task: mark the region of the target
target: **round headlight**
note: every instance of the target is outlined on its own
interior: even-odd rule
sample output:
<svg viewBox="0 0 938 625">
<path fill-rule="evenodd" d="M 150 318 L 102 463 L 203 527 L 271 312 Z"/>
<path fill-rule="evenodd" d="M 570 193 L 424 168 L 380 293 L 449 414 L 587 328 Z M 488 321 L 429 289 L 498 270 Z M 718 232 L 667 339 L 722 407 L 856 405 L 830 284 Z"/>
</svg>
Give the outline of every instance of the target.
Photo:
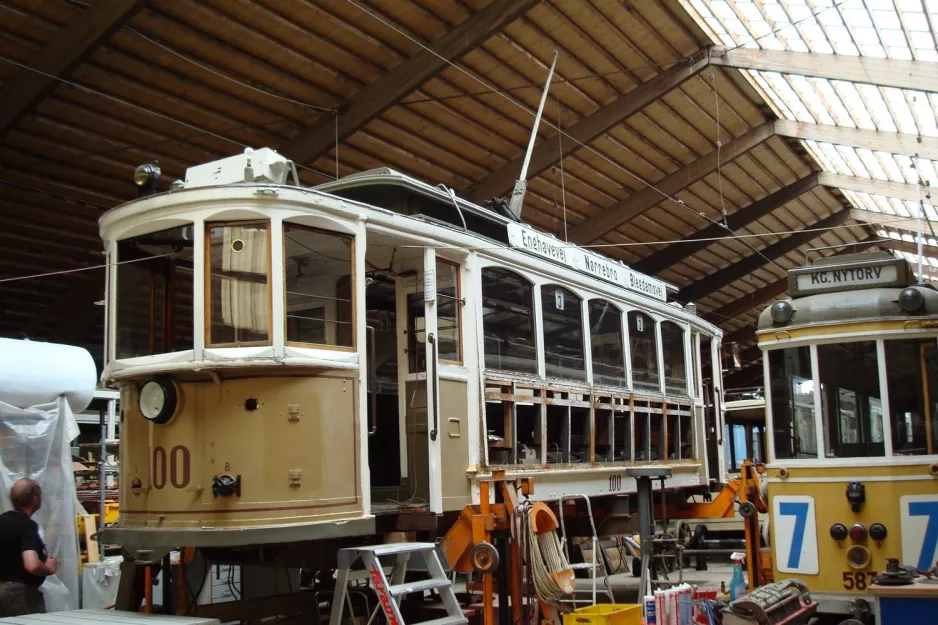
<svg viewBox="0 0 938 625">
<path fill-rule="evenodd" d="M 159 176 L 160 171 L 159 167 L 153 164 L 145 164 L 137 167 L 134 173 L 134 183 L 139 187 L 143 187 L 152 182 L 155 178 Z"/>
<path fill-rule="evenodd" d="M 771 307 L 770 314 L 773 320 L 777 324 L 787 323 L 791 318 L 793 314 L 793 308 L 790 302 L 785 300 L 775 302 Z"/>
<path fill-rule="evenodd" d="M 870 564 L 870 553 L 868 549 L 861 545 L 852 545 L 847 551 L 847 561 L 850 566 L 855 569 L 864 569 Z"/>
<path fill-rule="evenodd" d="M 165 424 L 172 418 L 175 413 L 177 405 L 177 395 L 175 387 L 171 382 L 162 380 L 151 380 L 142 386 L 139 395 L 139 408 L 142 415 L 148 420 L 156 424 Z"/>
<path fill-rule="evenodd" d="M 898 302 L 901 309 L 906 312 L 915 312 L 920 310 L 924 305 L 924 298 L 922 294 L 918 289 L 910 287 L 901 291 L 898 298 Z"/>
</svg>

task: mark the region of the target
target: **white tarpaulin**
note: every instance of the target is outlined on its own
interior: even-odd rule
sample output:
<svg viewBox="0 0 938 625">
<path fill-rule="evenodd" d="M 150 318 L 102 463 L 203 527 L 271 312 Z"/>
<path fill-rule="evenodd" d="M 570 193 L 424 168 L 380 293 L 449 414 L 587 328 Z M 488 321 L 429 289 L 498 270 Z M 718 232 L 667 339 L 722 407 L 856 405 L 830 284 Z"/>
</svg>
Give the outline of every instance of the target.
<svg viewBox="0 0 938 625">
<path fill-rule="evenodd" d="M 58 573 L 48 577 L 40 588 L 45 597 L 47 612 L 79 608 L 79 573 L 80 559 L 76 522 L 76 495 L 70 444 L 80 433 L 72 410 L 84 410 L 91 401 L 96 386 L 96 372 L 94 363 L 87 351 L 75 347 L 28 341 L 0 339 L 0 512 L 11 510 L 10 489 L 16 480 L 26 477 L 36 480 L 43 490 L 42 508 L 33 516 L 49 554 L 58 557 Z"/>
</svg>

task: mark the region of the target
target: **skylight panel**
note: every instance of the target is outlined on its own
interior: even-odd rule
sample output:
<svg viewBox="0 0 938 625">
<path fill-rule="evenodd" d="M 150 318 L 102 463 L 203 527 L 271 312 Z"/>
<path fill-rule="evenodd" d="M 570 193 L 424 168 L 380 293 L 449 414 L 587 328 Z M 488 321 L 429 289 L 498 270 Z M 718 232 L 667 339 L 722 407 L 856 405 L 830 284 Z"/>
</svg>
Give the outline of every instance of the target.
<svg viewBox="0 0 938 625">
<path fill-rule="evenodd" d="M 899 132 L 892 115 L 883 98 L 880 89 L 874 86 L 862 84 L 863 85 L 850 85 L 860 94 L 860 101 L 865 107 L 875 125 L 874 128 L 886 132 Z"/>
<path fill-rule="evenodd" d="M 779 97 L 774 88 L 765 78 L 761 73 L 755 70 L 748 70 L 749 74 L 756 82 L 773 104 L 783 118 L 794 119 L 794 115 L 782 99 Z"/>
<path fill-rule="evenodd" d="M 794 115 L 796 120 L 807 122 L 814 123 L 815 119 L 810 113 L 802 101 L 793 90 L 786 79 L 783 75 L 774 73 L 764 73 L 765 78 L 773 87 L 780 99 L 784 101 L 789 109 Z"/>
<path fill-rule="evenodd" d="M 912 113 L 918 125 L 920 133 L 925 136 L 929 136 L 934 137 L 938 136 L 938 121 L 933 111 L 930 106 L 928 98 L 926 94 L 919 92 L 909 92 L 908 104 L 910 102 Z"/>
<path fill-rule="evenodd" d="M 849 168 L 849 167 L 835 147 L 832 144 L 822 143 L 819 146 L 824 152 L 837 173 L 849 175 L 852 173 Z"/>
<path fill-rule="evenodd" d="M 900 89 L 890 88 L 882 88 L 881 90 L 886 99 L 893 118 L 896 122 L 899 132 L 916 135 L 918 131 L 917 127 L 913 118 L 911 110 L 906 102 L 904 93 Z"/>
<path fill-rule="evenodd" d="M 835 125 L 844 125 L 852 127 L 855 125 L 851 117 L 849 112 L 844 105 L 840 97 L 834 89 L 830 81 L 823 79 L 818 79 L 812 78 L 810 80 L 819 94 L 821 99 L 827 104 L 834 119 Z M 870 120 L 870 128 L 873 124 Z"/>
<path fill-rule="evenodd" d="M 873 30 L 873 24 L 869 14 L 863 6 L 862 2 L 858 3 L 854 2 L 837 8 L 846 23 L 853 29 L 855 34 L 858 29 L 864 29 Z M 861 8 L 856 8 L 858 6 Z"/>
<path fill-rule="evenodd" d="M 790 22 L 787 15 L 782 7 L 778 4 L 774 2 L 765 2 L 763 5 L 763 12 L 768 19 L 774 22 L 779 26 Z"/>
<path fill-rule="evenodd" d="M 847 165 L 850 169 L 850 173 L 853 175 L 865 178 L 870 178 L 870 175 L 862 161 L 853 148 L 844 146 L 836 146 L 836 148 Z"/>
<path fill-rule="evenodd" d="M 924 13 L 917 11 L 903 11 L 903 18 L 914 42 L 916 42 L 916 38 L 924 35 L 924 43 L 929 44 L 933 46 L 934 43 L 930 34 L 930 31 L 926 17 Z M 920 4 L 917 6 L 920 8 Z"/>
<path fill-rule="evenodd" d="M 872 11 L 873 22 L 876 28 L 882 32 L 890 29 L 899 31 L 900 36 L 902 27 L 898 14 L 893 10 L 891 10 L 891 2 L 890 5 L 890 10 L 876 10 Z"/>
<path fill-rule="evenodd" d="M 861 160 L 866 168 L 871 178 L 882 180 L 887 180 L 889 179 L 888 175 L 875 155 L 871 150 L 865 149 L 856 149 L 855 152 Z"/>
<path fill-rule="evenodd" d="M 807 77 L 796 75 L 791 75 L 786 77 L 794 90 L 801 98 L 806 108 L 817 122 L 823 124 L 834 125 L 835 121 L 828 111 L 826 106 L 819 96 L 811 81 Z"/>
<path fill-rule="evenodd" d="M 763 16 L 760 10 L 751 2 L 743 0 L 736 1 L 736 7 L 741 15 L 750 23 L 763 20 Z"/>
<path fill-rule="evenodd" d="M 901 168 L 892 154 L 885 152 L 876 152 L 877 158 L 883 165 L 890 180 L 895 181 L 904 181 L 905 178 Z"/>
<path fill-rule="evenodd" d="M 819 144 L 814 141 L 808 140 L 810 141 L 805 141 L 806 146 L 819 162 L 825 170 L 832 171 L 835 169 L 833 165 L 820 147 Z"/>
</svg>

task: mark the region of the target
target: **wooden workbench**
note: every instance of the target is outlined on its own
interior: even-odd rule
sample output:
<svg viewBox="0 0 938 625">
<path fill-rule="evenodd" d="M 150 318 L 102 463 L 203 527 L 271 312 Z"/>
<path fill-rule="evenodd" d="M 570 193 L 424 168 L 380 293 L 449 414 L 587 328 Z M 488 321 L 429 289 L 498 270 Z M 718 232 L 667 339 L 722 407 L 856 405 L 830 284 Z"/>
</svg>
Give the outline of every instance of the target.
<svg viewBox="0 0 938 625">
<path fill-rule="evenodd" d="M 870 595 L 876 598 L 879 605 L 880 625 L 904 625 L 932 623 L 938 622 L 938 583 L 927 583 L 920 578 L 915 580 L 913 584 L 902 586 L 881 586 L 874 584 L 867 589 Z"/>
</svg>

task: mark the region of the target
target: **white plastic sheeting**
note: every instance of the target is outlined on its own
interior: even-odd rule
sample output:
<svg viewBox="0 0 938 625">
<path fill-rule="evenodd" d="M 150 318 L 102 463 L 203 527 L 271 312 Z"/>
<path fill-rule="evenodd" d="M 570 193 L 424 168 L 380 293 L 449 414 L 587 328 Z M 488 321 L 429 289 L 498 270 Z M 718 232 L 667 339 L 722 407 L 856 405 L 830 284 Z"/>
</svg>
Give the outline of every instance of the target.
<svg viewBox="0 0 938 625">
<path fill-rule="evenodd" d="M 48 552 L 58 558 L 58 573 L 48 577 L 40 588 L 45 597 L 47 612 L 78 609 L 80 560 L 76 522 L 76 497 L 70 442 L 80 434 L 73 412 L 84 410 L 92 399 L 96 384 L 96 369 L 89 353 L 79 348 L 48 343 L 0 339 L 0 512 L 12 509 L 9 492 L 15 480 L 25 477 L 35 479 L 43 489 L 43 505 L 33 518 L 37 523 Z"/>
<path fill-rule="evenodd" d="M 82 609 L 104 609 L 114 605 L 116 601 L 120 577 L 120 565 L 123 559 L 120 555 L 106 558 L 99 563 L 85 564 L 82 570 Z"/>
<path fill-rule="evenodd" d="M 41 405 L 53 402 L 61 395 L 66 396 L 72 413 L 81 413 L 93 399 L 97 381 L 97 372 L 95 364 L 89 352 L 79 347 L 45 342 L 0 338 L 0 401 L 22 408 Z"/>
</svg>

